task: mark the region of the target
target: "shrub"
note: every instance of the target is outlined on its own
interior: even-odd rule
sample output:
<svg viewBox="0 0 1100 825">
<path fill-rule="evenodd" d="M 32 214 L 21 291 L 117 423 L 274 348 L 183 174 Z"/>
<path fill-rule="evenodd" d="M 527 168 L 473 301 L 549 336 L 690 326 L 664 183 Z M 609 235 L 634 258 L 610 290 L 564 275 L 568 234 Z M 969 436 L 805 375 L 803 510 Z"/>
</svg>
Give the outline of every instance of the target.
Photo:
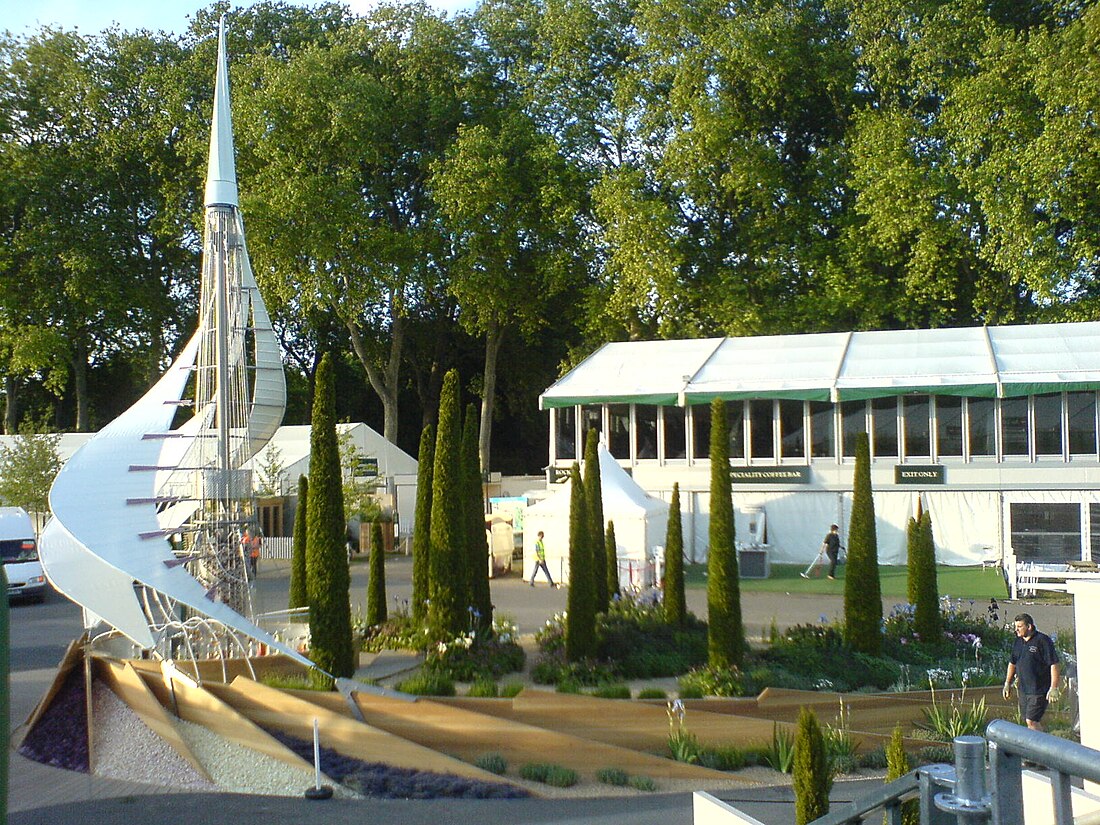
<svg viewBox="0 0 1100 825">
<path fill-rule="evenodd" d="M 309 606 L 307 588 L 307 576 L 306 567 L 308 484 L 308 477 L 300 474 L 298 484 L 298 492 L 297 507 L 294 518 L 291 569 L 288 596 L 288 608 L 292 610 Z"/>
<path fill-rule="evenodd" d="M 725 402 L 717 398 L 712 401 L 711 416 L 710 462 L 711 466 L 710 493 L 710 511 L 707 596 L 709 631 L 708 638 L 708 662 L 711 667 L 717 669 L 741 665 L 746 648 L 740 601 L 739 574 L 735 545 L 735 528 L 729 467 L 728 426 Z"/>
<path fill-rule="evenodd" d="M 467 695 L 471 697 L 480 698 L 496 698 L 499 694 L 499 689 L 497 683 L 490 679 L 480 678 L 471 684 Z"/>
<path fill-rule="evenodd" d="M 666 691 L 660 688 L 652 687 L 649 687 L 640 689 L 637 698 L 640 699 L 667 699 L 667 695 Z"/>
<path fill-rule="evenodd" d="M 657 785 L 651 778 L 644 776 L 631 776 L 629 779 L 629 786 L 640 791 L 651 792 L 657 790 Z"/>
<path fill-rule="evenodd" d="M 678 483 L 674 483 L 669 510 L 669 515 L 666 533 L 665 552 L 664 616 L 669 625 L 680 626 L 684 624 L 687 615 L 684 577 L 682 520 L 680 508 L 680 496 Z"/>
<path fill-rule="evenodd" d="M 405 693 L 424 696 L 456 696 L 454 681 L 442 674 L 423 670 L 421 672 L 398 683 L 395 689 Z"/>
<path fill-rule="evenodd" d="M 679 698 L 684 699 L 700 699 L 704 698 L 704 694 L 700 685 L 696 684 L 686 684 L 681 680 L 679 691 Z"/>
<path fill-rule="evenodd" d="M 625 678 L 631 679 L 675 676 L 707 662 L 707 625 L 692 615 L 686 614 L 682 625 L 670 625 L 665 618 L 663 607 L 658 604 L 641 604 L 631 598 L 623 598 L 612 605 L 607 613 L 599 617 L 597 624 L 597 658 L 613 664 L 616 670 Z"/>
<path fill-rule="evenodd" d="M 844 608 L 845 637 L 854 650 L 876 656 L 882 651 L 882 606 L 878 559 L 874 504 L 871 485 L 869 440 L 866 432 L 857 435 L 852 508 L 848 537 L 848 559 L 845 577 Z"/>
<path fill-rule="evenodd" d="M 418 625 L 427 620 L 430 585 L 430 519 L 432 507 L 432 492 L 434 464 L 434 428 L 429 424 L 423 427 L 418 454 L 417 490 L 412 548 L 413 563 L 412 576 L 412 614 Z"/>
<path fill-rule="evenodd" d="M 935 563 L 935 546 L 930 513 L 924 512 L 920 517 L 918 536 L 919 553 L 916 560 L 921 569 L 917 579 L 917 597 L 915 602 L 914 629 L 921 639 L 927 641 L 939 640 L 941 633 L 941 619 Z"/>
<path fill-rule="evenodd" d="M 792 764 L 796 825 L 804 825 L 827 814 L 829 809 L 829 793 L 832 782 L 824 738 L 813 711 L 803 706 L 799 714 Z"/>
<path fill-rule="evenodd" d="M 482 678 L 495 679 L 505 674 L 522 670 L 525 662 L 525 653 L 518 643 L 510 639 L 504 640 L 492 633 L 475 633 L 471 631 L 448 642 L 440 642 L 428 649 L 425 665 L 427 669 L 444 674 L 456 681 L 475 681 Z"/>
<path fill-rule="evenodd" d="M 671 757 L 677 762 L 692 763 L 697 762 L 701 752 L 701 748 L 695 735 L 689 731 L 685 723 L 686 711 L 681 701 L 677 700 L 668 703 L 667 708 L 669 723 L 669 733 L 668 744 Z"/>
<path fill-rule="evenodd" d="M 920 749 L 917 754 L 917 758 L 919 765 L 935 764 L 954 764 L 954 753 L 952 747 L 948 745 L 942 746 L 928 746 Z"/>
<path fill-rule="evenodd" d="M 318 687 L 309 674 L 297 674 L 272 673 L 261 675 L 258 681 L 262 684 L 282 690 L 317 690 Z"/>
<path fill-rule="evenodd" d="M 430 522 L 429 575 L 429 614 L 432 627 L 441 638 L 450 638 L 462 633 L 466 628 L 469 585 L 465 574 L 467 562 L 465 522 L 462 517 L 464 496 L 461 451 L 461 418 L 459 404 L 459 375 L 455 368 L 445 375 L 440 397 L 434 457 Z"/>
<path fill-rule="evenodd" d="M 593 658 L 596 651 L 596 596 L 590 532 L 589 508 L 578 464 L 574 462 L 571 471 L 571 486 L 569 532 L 569 555 L 570 583 L 567 599 L 567 614 L 565 638 L 566 658 L 573 662 Z"/>
<path fill-rule="evenodd" d="M 483 754 L 477 757 L 475 761 L 475 765 L 482 769 L 498 775 L 504 775 L 507 770 L 507 763 L 505 759 L 501 754 L 493 752 L 494 753 Z"/>
<path fill-rule="evenodd" d="M 859 767 L 877 770 L 884 769 L 888 767 L 887 755 L 884 747 L 880 746 L 858 755 L 857 759 Z"/>
<path fill-rule="evenodd" d="M 633 697 L 629 686 L 623 683 L 610 683 L 597 686 L 592 692 L 593 696 L 606 699 L 629 699 Z"/>
<path fill-rule="evenodd" d="M 606 612 L 609 605 L 609 595 L 607 569 L 607 555 L 605 546 L 604 517 L 602 499 L 602 484 L 598 458 L 599 432 L 595 429 L 589 429 L 586 436 L 584 456 L 584 473 L 583 482 L 585 489 L 586 508 L 589 524 L 589 542 L 591 553 L 593 580 L 593 597 L 596 614 Z"/>
<path fill-rule="evenodd" d="M 500 689 L 500 696 L 506 698 L 513 698 L 523 691 L 525 686 L 519 682 L 509 682 L 502 685 Z"/>
<path fill-rule="evenodd" d="M 578 782 L 578 775 L 574 770 L 555 764 L 529 763 L 521 767 L 519 771 L 521 778 L 531 781 L 536 781 L 556 787 L 570 787 Z"/>
<path fill-rule="evenodd" d="M 773 734 L 770 744 L 765 752 L 765 760 L 773 769 L 782 773 L 790 773 L 793 769 L 795 754 L 796 739 L 786 727 L 781 728 L 777 722 L 773 722 Z M 816 718 L 814 724 L 816 728 Z"/>
<path fill-rule="evenodd" d="M 371 625 L 377 625 L 383 623 L 387 618 L 384 551 L 382 525 L 381 521 L 375 521 L 371 524 L 370 537 L 369 577 L 368 579 L 366 624 Z"/>
<path fill-rule="evenodd" d="M 908 773 L 910 769 L 909 759 L 903 747 L 901 726 L 897 725 L 894 729 L 885 751 L 887 772 L 884 781 L 889 782 L 897 779 Z M 919 825 L 920 819 L 919 800 L 910 800 L 903 803 L 901 809 L 902 816 L 900 825 Z M 883 825 L 889 825 L 889 817 L 885 816 Z"/>
<path fill-rule="evenodd" d="M 948 705 L 941 703 L 937 704 L 933 690 L 931 707 L 922 708 L 925 721 L 916 723 L 918 727 L 928 732 L 929 738 L 952 742 L 957 736 L 972 735 L 982 735 L 986 726 L 988 714 L 983 697 L 976 702 L 972 702 L 968 708 L 965 704 L 965 690 L 959 699 L 952 697 Z"/>
<path fill-rule="evenodd" d="M 693 670 L 680 677 L 679 684 L 681 697 L 689 698 L 687 694 L 691 694 L 691 698 L 700 698 L 707 695 L 729 697 L 753 694 L 753 686 L 749 684 L 743 673 L 734 666 L 718 668 L 710 666 Z"/>
<path fill-rule="evenodd" d="M 616 786 L 626 786 L 630 778 L 626 772 L 617 768 L 602 768 L 597 770 L 596 775 L 597 780 L 601 783 Z"/>
</svg>

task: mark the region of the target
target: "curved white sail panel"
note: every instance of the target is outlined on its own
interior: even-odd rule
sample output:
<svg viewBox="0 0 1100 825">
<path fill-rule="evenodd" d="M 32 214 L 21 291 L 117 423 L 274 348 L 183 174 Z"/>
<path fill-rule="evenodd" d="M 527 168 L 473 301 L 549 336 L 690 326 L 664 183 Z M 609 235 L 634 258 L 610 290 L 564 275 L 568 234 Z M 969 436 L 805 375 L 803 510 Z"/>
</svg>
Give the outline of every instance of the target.
<svg viewBox="0 0 1100 825">
<path fill-rule="evenodd" d="M 248 260 L 237 201 L 223 26 L 219 31 L 218 63 L 206 195 L 207 212 L 203 259 L 199 328 L 179 358 L 145 396 L 76 452 L 56 478 L 49 497 L 54 517 L 41 536 L 42 562 L 53 586 L 142 647 L 165 655 L 169 636 L 180 633 L 184 618 L 199 617 L 311 665 L 309 660 L 277 641 L 242 613 L 250 613 L 250 582 L 241 545 L 241 532 L 253 521 L 250 477 L 242 467 L 271 437 L 283 417 L 286 392 L 279 347 Z M 190 403 L 193 415 L 177 429 L 170 429 L 178 412 Z"/>
</svg>

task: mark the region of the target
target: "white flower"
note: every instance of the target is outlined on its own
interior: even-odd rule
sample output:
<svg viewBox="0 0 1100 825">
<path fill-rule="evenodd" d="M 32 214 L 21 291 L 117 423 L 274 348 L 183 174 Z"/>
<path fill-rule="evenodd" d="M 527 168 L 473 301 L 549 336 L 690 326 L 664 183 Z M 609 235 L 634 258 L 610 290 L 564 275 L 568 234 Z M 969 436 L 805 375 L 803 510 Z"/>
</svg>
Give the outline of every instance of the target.
<svg viewBox="0 0 1100 825">
<path fill-rule="evenodd" d="M 437 646 L 438 653 L 441 655 L 445 654 L 448 648 L 447 644 L 443 642 L 439 642 Z"/>
</svg>

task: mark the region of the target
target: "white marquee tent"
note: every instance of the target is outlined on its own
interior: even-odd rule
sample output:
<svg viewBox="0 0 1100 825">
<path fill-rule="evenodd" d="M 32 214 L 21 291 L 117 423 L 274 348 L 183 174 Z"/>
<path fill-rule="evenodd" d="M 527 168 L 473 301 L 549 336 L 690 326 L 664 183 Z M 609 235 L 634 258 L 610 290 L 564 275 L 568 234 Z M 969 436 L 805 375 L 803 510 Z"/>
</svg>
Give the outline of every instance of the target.
<svg viewBox="0 0 1100 825">
<path fill-rule="evenodd" d="M 664 544 L 667 528 L 669 504 L 645 492 L 618 463 L 601 443 L 599 450 L 600 477 L 605 522 L 614 521 L 622 587 L 641 586 L 652 583 L 646 574 L 654 548 Z M 529 581 L 535 565 L 534 545 L 539 531 L 544 531 L 548 567 L 555 582 L 569 582 L 569 520 L 571 483 L 566 481 L 554 495 L 527 509 L 524 519 L 524 578 Z"/>
</svg>

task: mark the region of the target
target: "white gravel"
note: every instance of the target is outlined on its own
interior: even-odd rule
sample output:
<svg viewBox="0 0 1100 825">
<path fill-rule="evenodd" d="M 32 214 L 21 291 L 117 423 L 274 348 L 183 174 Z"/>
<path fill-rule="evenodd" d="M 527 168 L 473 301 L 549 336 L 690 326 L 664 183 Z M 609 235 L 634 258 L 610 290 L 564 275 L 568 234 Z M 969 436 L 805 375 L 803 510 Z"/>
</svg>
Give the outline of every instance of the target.
<svg viewBox="0 0 1100 825">
<path fill-rule="evenodd" d="M 176 720 L 177 727 L 186 743 L 221 789 L 228 792 L 299 797 L 308 788 L 314 786 L 314 772 L 310 769 L 297 769 L 263 753 L 233 743 L 197 724 Z M 334 797 L 349 799 L 359 798 L 356 793 L 336 783 L 334 787 Z"/>
<path fill-rule="evenodd" d="M 94 740 L 93 745 L 95 774 L 105 777 L 165 786 L 206 791 L 218 789 L 205 779 L 165 741 L 150 729 L 133 710 L 102 683 L 94 682 L 93 689 Z"/>
</svg>

